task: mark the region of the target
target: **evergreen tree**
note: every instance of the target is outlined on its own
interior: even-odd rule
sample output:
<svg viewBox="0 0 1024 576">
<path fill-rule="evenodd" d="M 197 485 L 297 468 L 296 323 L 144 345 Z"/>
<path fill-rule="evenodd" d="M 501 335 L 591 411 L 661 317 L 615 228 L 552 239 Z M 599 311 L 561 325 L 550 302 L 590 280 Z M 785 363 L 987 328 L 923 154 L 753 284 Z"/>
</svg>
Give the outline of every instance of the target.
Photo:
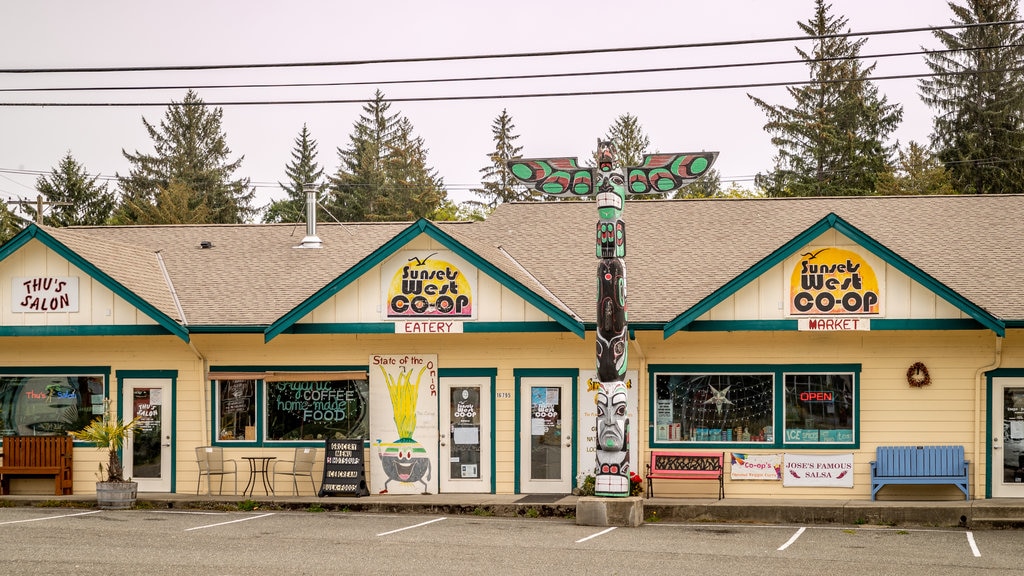
<svg viewBox="0 0 1024 576">
<path fill-rule="evenodd" d="M 682 187 L 675 192 L 672 199 L 683 199 L 712 198 L 721 195 L 721 183 L 720 174 L 716 168 L 712 169 L 695 181 Z"/>
<path fill-rule="evenodd" d="M 83 165 L 77 162 L 69 151 L 57 166 L 46 176 L 40 176 L 36 182 L 36 189 L 52 203 L 45 218 L 46 223 L 55 226 L 90 225 L 103 225 L 108 223 L 116 207 L 116 196 L 108 190 L 106 183 L 98 183 L 99 176 L 90 176 Z M 26 204 L 25 209 L 31 218 L 35 218 L 36 208 Z"/>
<path fill-rule="evenodd" d="M 505 108 L 492 124 L 492 132 L 495 148 L 489 157 L 492 162 L 480 170 L 483 188 L 471 190 L 483 200 L 470 202 L 470 212 L 477 206 L 487 211 L 492 210 L 499 204 L 509 202 L 534 200 L 528 189 L 513 176 L 507 165 L 507 161 L 521 156 L 522 147 L 515 144 L 520 135 L 514 133 L 515 125 Z"/>
<path fill-rule="evenodd" d="M 6 203 L 0 203 L 0 247 L 4 244 L 19 232 L 20 232 L 23 226 L 22 220 L 9 210 Z"/>
<path fill-rule="evenodd" d="M 613 141 L 615 145 L 616 156 L 615 169 L 620 169 L 624 167 L 641 165 L 650 143 L 649 137 L 643 130 L 637 117 L 627 113 L 621 115 L 615 120 L 601 140 Z M 597 161 L 597 149 L 593 153 L 595 165 Z"/>
<path fill-rule="evenodd" d="M 915 142 L 911 141 L 905 149 L 900 149 L 895 170 L 880 175 L 876 187 L 877 195 L 922 195 L 955 194 L 949 173 L 935 155 L 927 148 Z"/>
<path fill-rule="evenodd" d="M 832 16 L 830 6 L 822 0 L 815 0 L 815 15 L 809 21 L 798 23 L 803 32 L 814 39 L 813 52 L 796 49 L 809 69 L 811 84 L 789 87 L 788 91 L 794 102 L 793 106 L 773 105 L 748 94 L 758 108 L 766 114 L 768 121 L 764 128 L 772 135 L 772 144 L 777 147 L 774 170 L 766 175 L 758 173 L 755 183 L 770 196 L 817 196 L 873 194 L 878 175 L 887 170 L 893 150 L 885 143 L 902 119 L 902 106 L 891 104 L 868 79 L 875 66 L 862 66 L 858 57 L 866 38 L 854 41 L 838 35 L 849 32 L 846 18 Z"/>
<path fill-rule="evenodd" d="M 251 203 L 255 193 L 250 187 L 248 178 L 231 180 L 231 175 L 240 167 L 243 157 L 229 163 L 228 157 L 231 153 L 221 129 L 222 108 L 209 109 L 195 91 L 189 90 L 182 102 L 170 104 L 160 125 L 155 126 L 143 118 L 143 123 L 154 145 L 155 154 L 131 153 L 122 150 L 122 154 L 132 165 L 128 177 L 118 176 L 123 198 L 117 216 L 119 222 L 130 223 L 139 221 L 138 207 L 155 204 L 158 200 L 158 190 L 168 190 L 173 179 L 189 194 L 188 204 L 192 207 L 207 206 L 210 223 L 241 223 L 254 214 Z M 149 214 L 164 212 L 158 209 Z"/>
<path fill-rule="evenodd" d="M 397 113 L 390 113 L 390 105 L 378 89 L 373 99 L 363 106 L 363 113 L 355 124 L 348 149 L 338 149 L 340 165 L 335 176 L 331 177 L 330 211 L 344 221 L 401 221 L 427 217 L 436 211 L 447 197 L 442 180 L 427 166 L 425 145 L 422 138 L 414 136 L 411 121 Z"/>
<path fill-rule="evenodd" d="M 175 178 L 171 180 L 167 186 L 158 188 L 153 201 L 129 206 L 136 215 L 135 223 L 143 225 L 189 224 L 203 224 L 212 222 L 212 212 L 204 198 L 197 199 L 193 190 L 183 182 Z"/>
<path fill-rule="evenodd" d="M 263 220 L 267 223 L 280 222 L 305 222 L 305 184 L 310 183 L 317 185 L 318 192 L 322 192 L 324 187 L 322 182 L 323 170 L 316 161 L 317 151 L 317 142 L 311 138 L 308 128 L 305 124 L 295 141 L 295 146 L 292 151 L 292 162 L 286 165 L 285 171 L 289 179 L 288 184 L 278 183 L 286 191 L 287 197 L 281 200 L 273 201 L 268 208 Z M 322 220 L 325 215 L 324 210 L 318 207 L 318 220 Z"/>
<path fill-rule="evenodd" d="M 954 16 L 953 23 L 964 27 L 951 30 L 934 30 L 934 34 L 948 50 L 928 52 L 925 59 L 933 75 L 919 83 L 922 100 L 934 111 L 932 141 L 933 147 L 951 175 L 954 187 L 959 193 L 1017 193 L 1024 189 L 1024 30 L 1019 24 L 977 25 L 1018 19 L 1019 0 L 965 0 L 960 4 L 948 2 Z"/>
</svg>

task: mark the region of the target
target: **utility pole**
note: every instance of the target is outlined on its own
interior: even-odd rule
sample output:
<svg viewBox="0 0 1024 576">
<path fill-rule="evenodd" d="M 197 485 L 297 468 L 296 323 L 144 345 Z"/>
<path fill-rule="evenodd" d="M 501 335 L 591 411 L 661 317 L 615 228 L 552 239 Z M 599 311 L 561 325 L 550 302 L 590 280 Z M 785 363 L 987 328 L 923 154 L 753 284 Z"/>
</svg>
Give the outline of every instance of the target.
<svg viewBox="0 0 1024 576">
<path fill-rule="evenodd" d="M 43 194 L 39 194 L 34 202 L 26 200 L 11 200 L 7 202 L 7 204 L 14 205 L 18 205 L 23 207 L 32 205 L 34 203 L 36 206 L 36 214 L 35 223 L 38 225 L 43 225 L 43 211 L 44 205 L 53 206 L 73 205 L 69 202 L 52 201 L 44 200 Z"/>
</svg>

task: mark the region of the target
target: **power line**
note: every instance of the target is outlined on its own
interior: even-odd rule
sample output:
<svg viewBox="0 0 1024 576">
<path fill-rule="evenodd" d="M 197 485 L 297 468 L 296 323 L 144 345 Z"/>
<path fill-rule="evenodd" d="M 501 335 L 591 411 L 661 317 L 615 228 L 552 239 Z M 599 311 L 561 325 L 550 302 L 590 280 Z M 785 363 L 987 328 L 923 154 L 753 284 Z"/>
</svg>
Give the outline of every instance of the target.
<svg viewBox="0 0 1024 576">
<path fill-rule="evenodd" d="M 68 92 L 143 91 L 196 89 L 298 88 L 425 84 L 456 83 L 486 81 L 507 81 L 642 74 L 720 70 L 736 68 L 763 67 L 798 64 L 806 64 L 858 60 L 874 60 L 878 59 L 1010 48 L 1023 48 L 1024 44 L 1003 44 L 995 46 L 974 47 L 963 49 L 921 50 L 863 55 L 762 61 L 616 70 L 596 70 L 556 73 L 450 77 L 418 79 L 372 80 L 337 82 L 252 83 L 155 85 L 139 86 L 78 86 L 11 88 L 0 88 L 0 92 Z"/>
<path fill-rule="evenodd" d="M 661 45 L 608 48 L 495 54 L 460 55 L 310 62 L 223 64 L 115 67 L 20 68 L 0 69 L 0 73 L 13 74 L 64 73 L 186 71 L 242 69 L 316 67 L 327 67 L 411 63 L 443 62 L 494 59 L 533 58 L 669 50 L 749 45 L 855 37 L 864 37 L 936 31 L 954 29 L 1023 24 L 1024 20 L 1003 21 L 894 29 L 859 32 L 850 32 L 815 36 L 807 35 Z"/>
</svg>

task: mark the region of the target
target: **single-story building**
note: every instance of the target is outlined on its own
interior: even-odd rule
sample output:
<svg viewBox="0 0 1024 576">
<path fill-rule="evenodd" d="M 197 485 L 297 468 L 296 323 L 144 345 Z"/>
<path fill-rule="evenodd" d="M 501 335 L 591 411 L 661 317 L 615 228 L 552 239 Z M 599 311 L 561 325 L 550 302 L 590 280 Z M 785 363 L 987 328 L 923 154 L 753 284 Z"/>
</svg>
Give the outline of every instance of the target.
<svg viewBox="0 0 1024 576">
<path fill-rule="evenodd" d="M 596 412 L 587 380 L 594 379 L 596 310 L 595 206 L 585 201 L 503 204 L 484 222 L 133 226 L 52 228 L 33 224 L 0 248 L 0 435 L 65 435 L 101 413 L 106 399 L 119 416 L 142 421 L 122 453 L 126 471 L 145 493 L 207 490 L 196 453 L 217 446 L 239 469 L 223 486 L 250 479 L 245 456 L 292 460 L 297 449 L 316 448 L 315 485 L 323 480 L 325 440 L 360 440 L 370 493 L 569 493 L 594 466 Z M 725 454 L 725 494 L 731 498 L 869 498 L 871 464 L 878 446 L 953 445 L 965 450 L 972 498 L 1024 497 L 1024 195 L 974 196 L 630 201 L 624 211 L 627 233 L 629 425 L 631 467 L 642 476 L 652 450 L 682 450 Z M 92 493 L 103 452 L 75 442 L 74 493 Z M 886 486 L 881 499 L 963 499 L 954 485 Z M 657 481 L 657 495 L 715 497 L 718 482 Z M 12 478 L 11 492 L 52 489 L 49 479 Z M 278 489 L 291 493 L 293 480 L 275 477 Z M 300 481 L 297 488 L 308 495 L 316 488 Z"/>
</svg>

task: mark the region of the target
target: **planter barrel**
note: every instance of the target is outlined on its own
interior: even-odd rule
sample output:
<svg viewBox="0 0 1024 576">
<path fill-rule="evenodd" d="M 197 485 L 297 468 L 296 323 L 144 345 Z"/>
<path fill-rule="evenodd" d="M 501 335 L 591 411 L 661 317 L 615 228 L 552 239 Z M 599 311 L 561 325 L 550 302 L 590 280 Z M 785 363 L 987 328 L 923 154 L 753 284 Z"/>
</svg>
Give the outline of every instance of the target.
<svg viewBox="0 0 1024 576">
<path fill-rule="evenodd" d="M 129 509 L 134 505 L 137 495 L 138 482 L 96 482 L 97 505 L 100 509 Z"/>
</svg>

